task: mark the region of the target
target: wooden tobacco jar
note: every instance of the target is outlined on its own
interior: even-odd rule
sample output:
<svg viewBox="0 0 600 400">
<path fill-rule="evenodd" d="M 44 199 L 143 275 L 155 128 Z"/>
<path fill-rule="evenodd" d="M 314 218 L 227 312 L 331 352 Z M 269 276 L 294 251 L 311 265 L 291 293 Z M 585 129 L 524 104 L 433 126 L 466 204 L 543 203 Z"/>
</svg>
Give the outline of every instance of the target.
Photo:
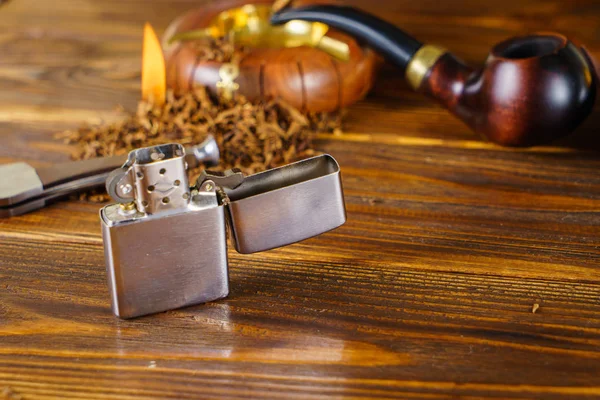
<svg viewBox="0 0 600 400">
<path fill-rule="evenodd" d="M 279 97 L 300 110 L 312 112 L 331 112 L 354 103 L 366 94 L 372 85 L 376 66 L 376 55 L 370 48 L 361 46 L 356 40 L 344 33 L 331 29 L 325 24 L 317 22 L 291 21 L 281 26 L 273 26 L 270 22 L 272 0 L 257 0 L 250 4 L 245 0 L 217 1 L 189 12 L 176 19 L 167 29 L 163 37 L 167 78 L 167 86 L 178 92 L 190 91 L 196 85 L 206 86 L 212 93 L 228 98 L 237 92 L 252 101 Z M 237 46 L 243 46 L 245 50 L 232 60 L 207 59 L 199 54 L 199 44 L 210 37 L 221 38 Z"/>
</svg>

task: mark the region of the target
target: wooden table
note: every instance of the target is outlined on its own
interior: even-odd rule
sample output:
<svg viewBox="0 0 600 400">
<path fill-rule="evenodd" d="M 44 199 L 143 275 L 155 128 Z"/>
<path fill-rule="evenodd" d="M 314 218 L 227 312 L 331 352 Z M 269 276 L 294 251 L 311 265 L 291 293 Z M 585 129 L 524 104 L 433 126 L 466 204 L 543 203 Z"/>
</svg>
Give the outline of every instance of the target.
<svg viewBox="0 0 600 400">
<path fill-rule="evenodd" d="M 128 321 L 113 318 L 109 304 L 97 204 L 69 201 L 17 218 L 0 221 L 0 394 L 8 399 L 53 398 L 297 398 L 352 397 L 447 398 L 452 397 L 571 398 L 600 397 L 600 156 L 590 149 L 598 146 L 599 110 L 570 140 L 548 147 L 514 151 L 482 142 L 442 109 L 408 90 L 393 67 L 383 70 L 370 97 L 349 109 L 345 136 L 319 138 L 317 148 L 335 155 L 342 167 L 348 214 L 345 227 L 293 246 L 250 256 L 230 251 L 231 295 L 225 300 Z M 133 110 L 138 99 L 142 24 L 148 20 L 161 32 L 176 15 L 202 2 L 194 0 L 106 0 L 13 0 L 0 8 L 0 162 L 25 160 L 39 167 L 68 159 L 69 147 L 52 138 L 54 132 L 115 117 L 117 103 Z M 522 0 L 454 1 L 355 1 L 350 1 L 398 24 L 425 41 L 442 44 L 475 65 L 482 63 L 491 45 L 509 36 L 539 30 L 557 30 L 581 40 L 600 59 L 600 7 L 597 1 Z"/>
</svg>

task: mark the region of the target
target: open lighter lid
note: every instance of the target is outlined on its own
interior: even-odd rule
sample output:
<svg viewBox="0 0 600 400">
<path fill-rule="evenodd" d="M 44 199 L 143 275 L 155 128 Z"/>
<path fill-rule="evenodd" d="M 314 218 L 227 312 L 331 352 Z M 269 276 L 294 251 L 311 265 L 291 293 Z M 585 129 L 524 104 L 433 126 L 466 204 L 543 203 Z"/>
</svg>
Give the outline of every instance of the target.
<svg viewBox="0 0 600 400">
<path fill-rule="evenodd" d="M 320 234 L 346 223 L 346 214 L 339 165 L 331 155 L 322 155 L 245 177 L 241 184 L 233 189 L 223 188 L 229 199 L 228 211 L 236 250 L 241 253 L 252 253 L 288 245 Z"/>
</svg>

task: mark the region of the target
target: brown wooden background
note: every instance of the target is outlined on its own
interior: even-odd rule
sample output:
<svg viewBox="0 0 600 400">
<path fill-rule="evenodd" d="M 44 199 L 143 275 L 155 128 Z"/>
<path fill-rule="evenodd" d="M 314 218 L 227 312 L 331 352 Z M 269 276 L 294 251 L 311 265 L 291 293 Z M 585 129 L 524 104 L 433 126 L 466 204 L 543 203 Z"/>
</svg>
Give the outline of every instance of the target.
<svg viewBox="0 0 600 400">
<path fill-rule="evenodd" d="M 334 155 L 342 166 L 349 220 L 345 227 L 290 247 L 250 256 L 230 252 L 232 295 L 226 300 L 129 321 L 111 316 L 96 203 L 64 202 L 22 217 L 0 221 L 0 395 L 9 399 L 50 398 L 316 398 L 331 397 L 434 398 L 463 397 L 558 398 L 600 398 L 600 158 L 589 141 L 600 134 L 599 110 L 570 140 L 555 146 L 515 151 L 483 143 L 443 110 L 409 91 L 393 68 L 384 68 L 370 97 L 349 110 L 345 137 L 319 139 L 317 147 Z M 68 159 L 69 148 L 52 139 L 53 132 L 115 117 L 116 103 L 132 109 L 138 100 L 142 23 L 149 20 L 160 33 L 175 16 L 203 1 L 143 0 L 13 0 L 0 7 L 0 163 L 24 159 L 38 166 Z M 419 38 L 446 46 L 474 65 L 482 63 L 490 46 L 510 35 L 555 29 L 582 41 L 600 59 L 600 2 L 592 0 L 349 1 L 399 24 Z M 531 312 L 534 303 L 541 305 L 535 314 Z"/>
</svg>

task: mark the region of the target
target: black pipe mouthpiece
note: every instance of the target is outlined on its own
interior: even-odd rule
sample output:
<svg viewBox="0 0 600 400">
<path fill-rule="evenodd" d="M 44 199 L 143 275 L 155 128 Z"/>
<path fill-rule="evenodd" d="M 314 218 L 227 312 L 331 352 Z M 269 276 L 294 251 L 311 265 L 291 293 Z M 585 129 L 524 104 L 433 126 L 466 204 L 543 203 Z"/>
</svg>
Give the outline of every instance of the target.
<svg viewBox="0 0 600 400">
<path fill-rule="evenodd" d="M 344 32 L 367 44 L 390 61 L 403 69 L 407 67 L 413 56 L 422 45 L 421 43 L 394 25 L 368 13 L 348 6 L 325 5 L 312 5 L 304 7 L 285 9 L 271 16 L 271 23 L 276 26 L 293 20 L 302 20 L 312 22 L 320 22 Z"/>
</svg>

